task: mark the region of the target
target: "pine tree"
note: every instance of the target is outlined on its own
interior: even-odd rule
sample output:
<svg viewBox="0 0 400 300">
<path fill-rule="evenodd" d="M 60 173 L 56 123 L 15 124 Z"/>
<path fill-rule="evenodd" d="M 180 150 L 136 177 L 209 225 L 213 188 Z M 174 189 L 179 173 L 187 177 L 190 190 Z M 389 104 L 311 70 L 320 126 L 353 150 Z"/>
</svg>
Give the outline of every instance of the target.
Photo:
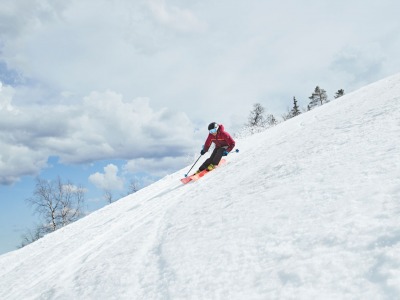
<svg viewBox="0 0 400 300">
<path fill-rule="evenodd" d="M 294 101 L 293 107 L 290 113 L 291 115 L 291 117 L 293 117 L 297 116 L 301 114 L 300 110 L 297 104 L 297 101 L 295 97 L 293 97 L 293 103 Z"/>
<path fill-rule="evenodd" d="M 334 97 L 336 99 L 344 95 L 345 93 L 343 89 L 339 89 L 336 93 Z"/>
<path fill-rule="evenodd" d="M 312 94 L 309 98 L 311 100 L 308 106 L 308 110 L 310 110 L 316 107 L 316 106 L 320 106 L 328 102 L 329 102 L 328 99 L 326 91 L 318 86 L 317 86 Z"/>
</svg>

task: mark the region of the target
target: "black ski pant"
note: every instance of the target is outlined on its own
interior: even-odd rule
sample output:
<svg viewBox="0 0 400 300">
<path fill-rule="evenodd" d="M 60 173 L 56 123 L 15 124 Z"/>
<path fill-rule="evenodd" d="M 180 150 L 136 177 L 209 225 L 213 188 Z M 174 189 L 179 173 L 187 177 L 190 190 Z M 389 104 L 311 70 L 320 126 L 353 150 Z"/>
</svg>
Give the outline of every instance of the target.
<svg viewBox="0 0 400 300">
<path fill-rule="evenodd" d="M 214 166 L 218 165 L 222 157 L 224 152 L 226 149 L 226 147 L 222 147 L 218 148 L 215 148 L 212 153 L 210 157 L 207 159 L 205 161 L 199 168 L 200 171 L 202 171 L 206 169 L 210 164 L 213 164 Z"/>
</svg>

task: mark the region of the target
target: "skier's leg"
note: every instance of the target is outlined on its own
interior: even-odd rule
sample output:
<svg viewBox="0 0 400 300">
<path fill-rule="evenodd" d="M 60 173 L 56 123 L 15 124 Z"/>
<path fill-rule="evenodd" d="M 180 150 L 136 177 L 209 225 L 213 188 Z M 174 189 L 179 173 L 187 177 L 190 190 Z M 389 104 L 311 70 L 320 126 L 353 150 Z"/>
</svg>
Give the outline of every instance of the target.
<svg viewBox="0 0 400 300">
<path fill-rule="evenodd" d="M 207 167 L 211 164 L 213 164 L 213 161 L 215 157 L 217 154 L 218 149 L 216 148 L 215 148 L 212 153 L 210 157 L 204 161 L 204 162 L 199 168 L 200 171 L 202 171 L 206 169 L 207 169 Z"/>
<path fill-rule="evenodd" d="M 202 171 L 206 169 L 211 162 L 211 159 L 209 158 L 205 160 L 203 164 L 199 167 L 199 171 Z"/>
<path fill-rule="evenodd" d="M 215 166 L 218 165 L 222 157 L 224 152 L 227 149 L 223 147 L 220 148 L 216 149 L 215 150 L 214 152 L 213 152 L 214 156 L 212 156 L 211 163 L 212 164 Z M 215 152 L 215 155 L 214 153 Z"/>
</svg>

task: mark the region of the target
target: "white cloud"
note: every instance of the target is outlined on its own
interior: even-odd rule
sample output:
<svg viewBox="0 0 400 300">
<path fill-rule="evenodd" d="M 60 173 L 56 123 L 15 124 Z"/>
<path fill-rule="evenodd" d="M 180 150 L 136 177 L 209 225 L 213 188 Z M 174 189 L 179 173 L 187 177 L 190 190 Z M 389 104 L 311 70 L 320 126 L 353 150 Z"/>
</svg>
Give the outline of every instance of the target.
<svg viewBox="0 0 400 300">
<path fill-rule="evenodd" d="M 323 87 L 331 97 L 340 87 L 348 92 L 361 85 L 376 80 L 400 70 L 400 35 L 398 35 L 400 2 L 392 0 L 368 1 L 362 3 L 324 0 L 310 4 L 291 1 L 276 2 L 251 0 L 245 2 L 225 0 L 219 1 L 148 0 L 128 1 L 89 0 L 85 1 L 16 0 L 0 7 L 0 60 L 9 71 L 28 79 L 25 83 L 9 87 L 8 98 L 1 99 L 0 122 L 1 163 L 0 176 L 15 178 L 38 171 L 48 155 L 56 155 L 65 163 L 79 163 L 111 158 L 155 160 L 171 156 L 179 160 L 203 138 L 203 133 L 198 138 L 194 129 L 215 121 L 224 123 L 229 132 L 236 130 L 245 122 L 254 102 L 262 103 L 268 111 L 279 117 L 291 103 L 294 95 L 303 107 L 317 84 Z M 29 167 L 10 169 L 9 162 L 15 158 L 11 149 L 15 146 L 25 150 Z"/>
<path fill-rule="evenodd" d="M 77 192 L 86 193 L 87 191 L 87 189 L 85 188 L 79 187 L 75 185 L 71 184 L 66 184 L 62 186 L 63 191 L 69 192 L 74 193 L 72 192 Z"/>
<path fill-rule="evenodd" d="M 118 176 L 118 167 L 112 164 L 110 164 L 105 167 L 104 168 L 104 173 L 102 173 L 96 172 L 96 173 L 89 176 L 89 181 L 93 183 L 96 187 L 105 190 L 122 190 L 124 185 L 124 181 L 123 178 Z"/>
<path fill-rule="evenodd" d="M 4 142 L 3 139 L 4 134 L 2 133 L 0 136 L 0 184 L 8 185 L 13 183 L 19 180 L 21 176 L 35 174 L 47 165 L 47 157 L 43 156 L 39 151 L 35 150 L 23 145 L 14 145 Z"/>
<path fill-rule="evenodd" d="M 353 46 L 355 47 L 347 47 L 337 54 L 336 58 L 332 62 L 332 68 L 337 71 L 348 75 L 349 79 L 359 85 L 363 85 L 369 82 L 376 74 L 380 74 L 385 64 L 385 51 L 376 42 L 362 47 Z"/>
<path fill-rule="evenodd" d="M 361 6 L 357 3 L 345 3 L 347 9 L 343 9 L 343 2 L 321 1 L 312 5 L 290 1 L 276 3 L 255 1 L 242 2 L 222 1 L 167 1 L 163 0 L 113 1 L 98 0 L 86 1 L 30 1 L 16 0 L 8 11 L 3 8 L 2 16 L 7 20 L 7 32 L 4 36 L 1 56 L 9 67 L 39 82 L 54 96 L 54 92 L 77 96 L 63 101 L 76 101 L 94 90 L 110 89 L 131 98 L 142 96 L 151 98 L 154 107 L 166 107 L 183 111 L 195 122 L 207 122 L 209 118 L 229 122 L 232 117 L 250 109 L 252 103 L 261 102 L 276 112 L 284 112 L 294 93 L 301 101 L 307 101 L 308 93 L 322 81 L 326 83 L 325 89 L 332 94 L 339 88 L 350 90 L 358 87 L 358 83 L 347 82 L 349 75 L 331 67 L 345 50 L 355 46 L 365 48 L 372 43 L 384 50 L 379 58 L 385 61 L 374 78 L 369 77 L 368 81 L 373 81 L 399 69 L 400 61 L 397 55 L 400 45 L 400 38 L 397 32 L 400 24 L 396 14 L 400 4 L 392 0 L 378 2 L 368 1 Z M 356 59 L 355 64 L 368 70 L 376 68 L 376 59 Z M 45 103 L 62 101 L 59 98 L 46 96 Z M 349 76 L 358 77 L 357 71 Z M 223 110 L 230 105 L 229 113 Z"/>
<path fill-rule="evenodd" d="M 14 90 L 13 88 L 9 86 L 4 86 L 1 81 L 0 84 L 0 110 L 13 111 L 14 109 L 11 104 L 12 98 L 13 98 Z"/>
<path fill-rule="evenodd" d="M 182 32 L 190 32 L 192 31 L 197 32 L 202 32 L 206 30 L 207 26 L 204 22 L 202 22 L 194 15 L 192 11 L 175 6 L 168 6 L 165 0 L 148 0 L 149 6 L 156 20 L 162 24 Z"/>
<path fill-rule="evenodd" d="M 84 99 L 82 104 L 70 105 L 50 105 L 17 106 L 18 114 L 11 113 L 6 110 L 0 110 L 0 181 L 8 183 L 23 175 L 36 174 L 44 167 L 49 156 L 58 156 L 61 163 L 84 163 L 107 159 L 127 159 L 146 158 L 181 157 L 192 151 L 195 142 L 193 125 L 184 113 L 163 108 L 156 111 L 150 105 L 150 100 L 146 98 L 138 98 L 132 101 L 124 101 L 122 95 L 109 91 L 104 92 L 93 92 Z"/>
<path fill-rule="evenodd" d="M 45 22 L 51 22 L 55 19 L 59 18 L 61 12 L 68 6 L 71 1 L 67 0 L 54 0 L 50 1 L 34 0 L 16 0 L 14 1 L 7 1 L 7 3 L 0 6 L 0 36 L 18 38 L 22 35 L 31 30 L 41 26 L 45 26 Z"/>
</svg>

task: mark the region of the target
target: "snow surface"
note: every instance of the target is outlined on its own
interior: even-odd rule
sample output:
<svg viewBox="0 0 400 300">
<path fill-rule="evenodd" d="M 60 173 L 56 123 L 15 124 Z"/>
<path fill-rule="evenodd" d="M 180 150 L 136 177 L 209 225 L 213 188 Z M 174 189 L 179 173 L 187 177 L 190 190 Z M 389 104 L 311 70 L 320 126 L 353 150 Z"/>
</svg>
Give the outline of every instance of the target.
<svg viewBox="0 0 400 300">
<path fill-rule="evenodd" d="M 179 180 L 190 167 L 181 170 L 22 249 L 0 256 L 0 299 L 400 299 L 400 75 L 394 75 L 258 134 L 236 142 L 241 153 L 228 155 L 228 163 L 194 183 L 182 185 Z"/>
</svg>

